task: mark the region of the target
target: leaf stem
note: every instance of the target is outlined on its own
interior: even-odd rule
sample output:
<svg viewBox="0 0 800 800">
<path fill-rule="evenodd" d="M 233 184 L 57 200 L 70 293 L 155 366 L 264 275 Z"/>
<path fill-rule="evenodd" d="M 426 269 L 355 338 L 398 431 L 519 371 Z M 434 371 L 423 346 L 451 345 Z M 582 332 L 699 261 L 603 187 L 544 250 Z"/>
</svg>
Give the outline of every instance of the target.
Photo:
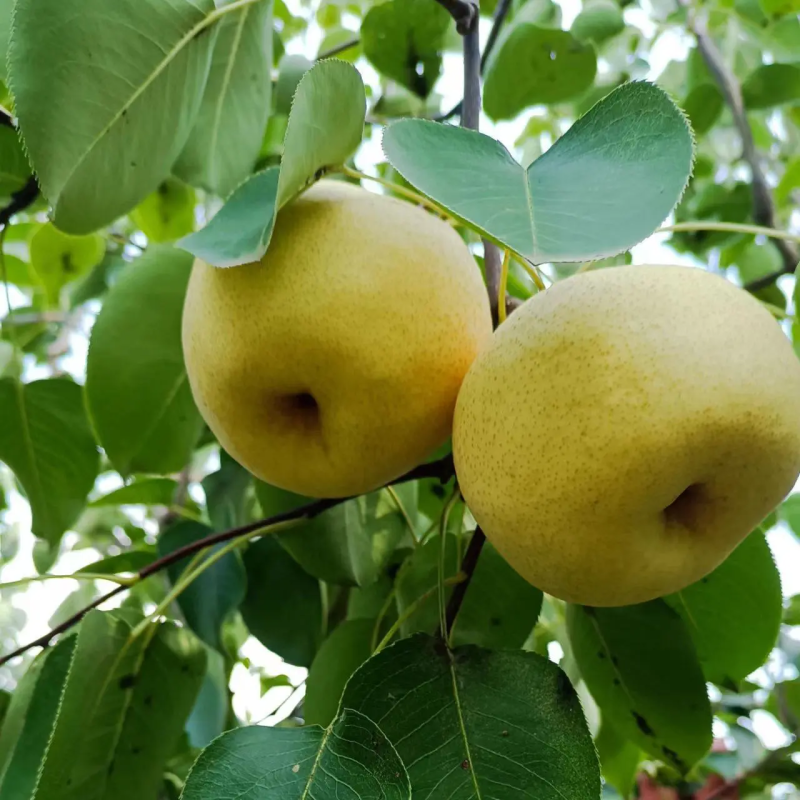
<svg viewBox="0 0 800 800">
<path fill-rule="evenodd" d="M 90 573 L 59 574 L 46 574 L 28 577 L 17 580 L 4 583 L 0 583 L 0 591 L 16 587 L 26 586 L 32 583 L 43 582 L 51 580 L 65 579 L 79 581 L 93 581 L 102 580 L 112 582 L 124 587 L 130 587 L 134 585 L 138 582 L 138 578 L 134 576 L 127 578 L 119 575 L 95 573 Z"/>
<path fill-rule="evenodd" d="M 396 490 L 391 486 L 387 486 L 386 489 L 387 493 L 389 494 L 398 510 L 403 517 L 406 525 L 410 534 L 415 548 L 419 547 L 420 543 L 411 519 Z"/>
<path fill-rule="evenodd" d="M 447 642 L 451 644 L 452 633 L 467 590 L 474 574 L 480 554 L 486 541 L 486 537 L 481 528 L 477 527 L 471 539 L 460 570 L 465 576 L 464 581 L 458 584 L 454 590 L 447 607 L 446 616 L 446 624 L 441 631 Z"/>
<path fill-rule="evenodd" d="M 438 562 L 439 613 L 441 630 L 446 632 L 446 601 L 444 588 L 445 582 L 445 571 L 446 549 L 447 531 L 449 518 L 453 508 L 460 498 L 460 492 L 456 484 L 444 507 L 440 519 L 439 529 L 440 539 L 440 550 Z"/>
<path fill-rule="evenodd" d="M 360 44 L 360 37 L 356 36 L 319 54 L 316 60 L 317 62 L 337 55 Z"/>
<path fill-rule="evenodd" d="M 335 170 L 353 179 L 373 181 L 398 194 L 424 207 L 436 215 L 453 223 L 458 222 L 430 199 L 412 190 L 383 178 L 378 176 L 370 175 L 344 165 L 342 165 Z"/>
<path fill-rule="evenodd" d="M 704 221 L 700 220 L 678 223 L 657 229 L 654 233 L 677 232 L 714 231 L 731 232 L 766 236 L 770 238 L 787 240 L 800 243 L 800 235 L 770 227 L 739 223 Z"/>
<path fill-rule="evenodd" d="M 429 600 L 439 591 L 439 584 L 437 584 L 415 600 L 398 618 L 378 645 L 372 649 L 374 656 L 387 646 L 400 629 L 403 624 L 409 619 Z M 443 586 L 446 587 L 457 585 L 465 581 L 467 577 L 464 573 L 460 572 L 453 576 L 443 581 Z"/>
</svg>

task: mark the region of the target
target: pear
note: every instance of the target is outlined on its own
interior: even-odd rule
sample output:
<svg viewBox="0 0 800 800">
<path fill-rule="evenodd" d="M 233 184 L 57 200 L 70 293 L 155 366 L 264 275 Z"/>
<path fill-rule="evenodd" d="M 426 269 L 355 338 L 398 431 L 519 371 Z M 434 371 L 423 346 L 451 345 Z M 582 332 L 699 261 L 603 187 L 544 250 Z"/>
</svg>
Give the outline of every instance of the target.
<svg viewBox="0 0 800 800">
<path fill-rule="evenodd" d="M 346 497 L 374 490 L 422 462 L 449 439 L 458 389 L 473 359 L 491 337 L 491 316 L 480 270 L 460 236 L 445 222 L 412 204 L 337 181 L 323 179 L 279 212 L 270 247 L 261 262 L 221 270 L 198 260 L 193 267 L 184 308 L 182 336 L 188 378 L 198 409 L 224 449 L 258 478 L 283 489 L 311 497 Z"/>
<path fill-rule="evenodd" d="M 494 546 L 524 578 L 549 594 L 576 604 L 614 606 L 638 603 L 681 590 L 715 569 L 790 491 L 800 473 L 800 363 L 780 326 L 755 298 L 724 279 L 700 269 L 674 266 L 626 266 L 575 275 L 534 296 L 505 322 L 473 364 L 458 396 L 452 444 L 459 485 L 472 513 Z"/>
</svg>

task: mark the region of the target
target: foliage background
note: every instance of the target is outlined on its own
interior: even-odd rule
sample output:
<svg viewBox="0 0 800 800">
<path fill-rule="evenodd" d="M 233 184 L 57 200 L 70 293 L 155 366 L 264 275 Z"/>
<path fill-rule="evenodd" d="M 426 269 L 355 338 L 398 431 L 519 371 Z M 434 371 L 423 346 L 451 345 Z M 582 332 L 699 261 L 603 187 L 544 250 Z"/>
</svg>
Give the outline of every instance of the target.
<svg viewBox="0 0 800 800">
<path fill-rule="evenodd" d="M 521 74 L 518 60 L 501 60 L 509 39 L 500 38 L 486 77 L 486 100 L 480 128 L 504 142 L 525 164 L 544 152 L 578 117 L 613 87 L 629 79 L 653 79 L 685 108 L 698 140 L 694 177 L 673 219 L 760 223 L 748 165 L 742 159 L 741 137 L 714 76 L 705 67 L 688 26 L 694 17 L 672 0 L 549 2 L 514 0 L 506 29 L 520 31 L 531 21 L 572 32 L 571 49 L 551 51 L 557 100 L 546 105 L 519 101 L 518 86 L 541 79 L 546 63 Z M 188 729 L 192 744 L 204 744 L 235 720 L 273 724 L 304 713 L 326 723 L 332 711 L 316 698 L 304 705 L 306 669 L 315 658 L 359 664 L 365 648 L 362 622 L 384 601 L 386 577 L 350 592 L 324 590 L 319 601 L 285 603 L 286 593 L 309 599 L 319 588 L 304 545 L 280 547 L 271 542 L 252 546 L 245 559 L 230 558 L 197 593 L 184 595 L 174 614 L 185 619 L 209 648 L 209 669 Z M 186 148 L 173 171 L 195 188 L 174 177 L 115 224 L 77 240 L 64 240 L 46 221 L 46 205 L 40 200 L 7 228 L 4 245 L 14 325 L 4 325 L 0 348 L 0 375 L 15 375 L 14 345 L 24 349 L 24 382 L 66 374 L 85 381 L 89 335 L 110 287 L 124 278 L 128 265 L 162 241 L 174 240 L 209 220 L 238 180 L 230 179 L 243 165 L 223 163 L 216 174 Z M 259 167 L 277 163 L 292 93 L 300 76 L 318 55 L 360 36 L 362 41 L 339 55 L 355 62 L 367 85 L 369 126 L 354 161 L 359 170 L 400 181 L 380 151 L 381 122 L 400 116 L 436 116 L 451 109 L 461 98 L 461 42 L 451 21 L 429 0 L 398 0 L 383 4 L 337 0 L 275 0 L 271 108 L 223 109 L 237 124 L 226 149 L 236 151 L 236 136 L 254 130 L 260 142 Z M 43 572 L 67 574 L 100 559 L 137 551 L 147 558 L 199 535 L 201 523 L 223 528 L 254 517 L 271 502 L 209 441 L 201 442 L 186 470 L 162 439 L 163 465 L 147 459 L 147 503 L 102 499 L 123 485 L 123 478 L 103 459 L 86 508 L 61 539 L 33 540 L 29 507 L 8 467 L 0 463 L 0 582 L 10 582 Z M 717 745 L 704 766 L 728 779 L 756 771 L 737 791 L 748 797 L 797 797 L 794 755 L 787 754 L 775 770 L 767 751 L 793 743 L 800 716 L 800 500 L 792 495 L 765 527 L 782 576 L 785 611 L 779 642 L 766 664 L 746 679 L 711 687 Z M 777 227 L 800 231 L 800 11 L 792 0 L 717 0 L 698 7 L 727 64 L 744 90 L 748 123 L 772 192 Z M 704 266 L 745 284 L 779 272 L 787 272 L 757 294 L 786 315 L 785 328 L 800 348 L 800 326 L 793 322 L 795 280 L 774 243 L 743 234 L 701 232 L 656 235 L 612 263 L 684 263 Z M 51 581 L 2 590 L 0 639 L 4 653 L 61 621 L 109 586 L 102 582 Z M 529 646 L 574 670 L 562 609 L 547 601 Z M 30 172 L 11 128 L 0 126 L 0 201 L 24 187 Z M 605 743 L 598 741 L 606 777 L 616 785 L 630 781 L 639 758 Z M 370 36 L 396 30 L 399 1 L 435 21 L 417 30 L 418 40 L 398 38 L 371 44 Z M 158 577 L 135 589 L 124 605 L 150 611 L 166 594 L 168 583 Z M 29 665 L 27 659 L 0 667 L 0 691 L 11 692 Z M 404 497 L 419 531 L 428 523 L 434 498 Z M 142 330 L 121 334 L 107 358 L 125 361 Z M 158 535 L 177 490 L 186 519 Z M 516 296 L 527 297 L 534 288 L 523 270 L 514 268 L 510 288 Z M 481 40 L 487 42 L 494 3 L 482 5 Z M 580 695 L 592 724 L 600 717 L 585 686 Z M 0 49 L 12 4 L 0 0 Z M 545 265 L 547 274 L 563 278 L 579 265 Z M 401 608 L 426 588 L 427 566 Z M 656 780 L 670 782 L 650 761 L 639 766 Z M 408 71 L 405 48 L 413 49 L 420 67 Z M 371 9 L 379 4 L 388 17 L 379 25 Z M 277 558 L 281 577 L 263 578 Z M 402 525 L 391 505 L 381 513 Z M 0 104 L 11 107 L 4 86 L 0 86 Z M 271 587 L 266 595 L 253 596 L 259 584 Z M 146 394 L 151 376 L 140 376 Z M 282 628 L 273 621 L 290 613 Z"/>
</svg>

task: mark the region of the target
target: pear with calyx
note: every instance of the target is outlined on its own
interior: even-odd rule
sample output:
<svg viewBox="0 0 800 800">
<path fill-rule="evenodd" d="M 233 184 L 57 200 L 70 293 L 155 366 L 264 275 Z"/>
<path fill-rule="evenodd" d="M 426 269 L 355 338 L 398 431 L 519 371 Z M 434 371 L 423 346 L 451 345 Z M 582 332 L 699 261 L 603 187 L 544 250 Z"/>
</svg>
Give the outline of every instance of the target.
<svg viewBox="0 0 800 800">
<path fill-rule="evenodd" d="M 221 270 L 196 260 L 190 280 L 183 315 L 183 346 L 189 382 L 202 416 L 227 452 L 260 479 L 281 488 L 310 497 L 345 497 L 374 490 L 423 462 L 449 439 L 458 389 L 472 361 L 491 336 L 490 310 L 479 268 L 459 235 L 445 222 L 414 205 L 337 181 L 323 180 L 279 212 L 269 249 L 260 262 Z"/>
<path fill-rule="evenodd" d="M 596 606 L 630 605 L 678 591 L 714 570 L 790 491 L 800 473 L 800 363 L 779 325 L 758 300 L 726 280 L 700 269 L 671 266 L 627 266 L 588 272 L 561 281 L 529 300 L 504 323 L 471 367 L 458 397 L 452 443 L 459 485 L 471 511 L 491 542 L 521 575 L 547 593 L 570 602 Z"/>
</svg>

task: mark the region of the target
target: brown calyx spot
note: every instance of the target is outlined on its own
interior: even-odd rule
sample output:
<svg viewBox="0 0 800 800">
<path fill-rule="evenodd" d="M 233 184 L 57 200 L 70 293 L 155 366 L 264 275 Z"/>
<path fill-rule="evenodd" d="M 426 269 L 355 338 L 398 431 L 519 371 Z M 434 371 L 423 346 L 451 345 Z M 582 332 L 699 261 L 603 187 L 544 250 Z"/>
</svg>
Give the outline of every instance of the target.
<svg viewBox="0 0 800 800">
<path fill-rule="evenodd" d="M 319 427 L 320 421 L 320 408 L 314 396 L 310 392 L 302 391 L 279 396 L 276 400 L 276 405 L 278 413 L 285 418 L 288 424 L 304 428 L 308 430 Z"/>
<path fill-rule="evenodd" d="M 681 492 L 670 505 L 665 508 L 663 513 L 668 524 L 679 525 L 690 530 L 698 529 L 702 509 L 707 501 L 707 494 L 703 484 L 695 483 L 690 485 Z"/>
</svg>

